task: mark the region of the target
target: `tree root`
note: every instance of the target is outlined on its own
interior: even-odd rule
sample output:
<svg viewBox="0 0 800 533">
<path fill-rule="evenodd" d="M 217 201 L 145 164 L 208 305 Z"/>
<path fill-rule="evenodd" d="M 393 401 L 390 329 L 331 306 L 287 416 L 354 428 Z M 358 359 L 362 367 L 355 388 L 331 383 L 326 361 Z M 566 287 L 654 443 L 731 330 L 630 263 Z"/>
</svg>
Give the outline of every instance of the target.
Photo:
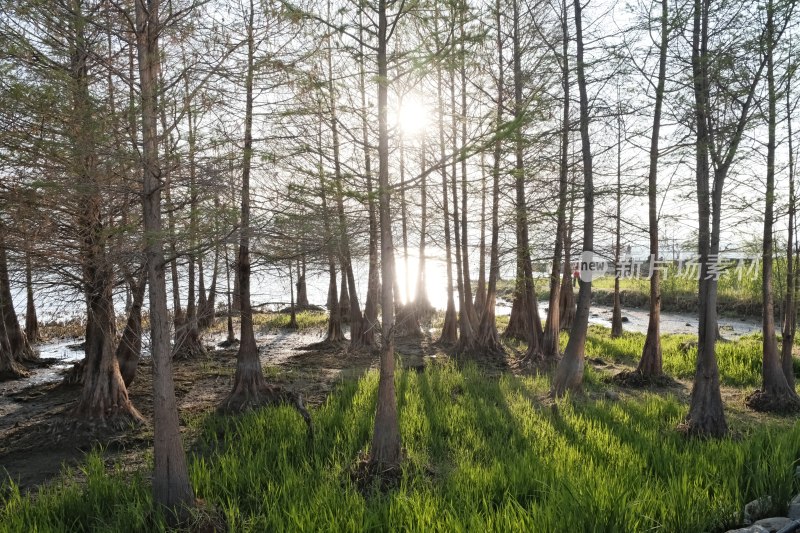
<svg viewBox="0 0 800 533">
<path fill-rule="evenodd" d="M 383 494 L 399 486 L 402 475 L 402 460 L 405 456 L 405 451 L 401 449 L 401 462 L 394 464 L 380 464 L 371 460 L 371 456 L 363 452 L 350 470 L 350 479 L 362 496 L 366 497 L 375 492 Z"/>
<path fill-rule="evenodd" d="M 216 346 L 223 348 L 229 348 L 234 346 L 238 346 L 240 342 L 238 339 L 234 338 L 232 339 L 227 339 L 217 344 L 219 345 Z"/>
<path fill-rule="evenodd" d="M 330 340 L 326 339 L 321 341 L 309 344 L 298 348 L 298 350 L 309 351 L 319 350 L 320 351 L 333 351 L 341 349 L 345 346 L 346 340 Z"/>
<path fill-rule="evenodd" d="M 665 374 L 650 376 L 643 374 L 636 370 L 625 370 L 609 378 L 608 381 L 623 387 L 634 388 L 654 388 L 669 387 L 676 384 L 675 380 Z"/>
<path fill-rule="evenodd" d="M 757 390 L 746 397 L 746 405 L 755 411 L 782 414 L 791 414 L 800 412 L 800 399 L 797 395 L 789 394 L 771 394 L 765 391 Z"/>
<path fill-rule="evenodd" d="M 308 434 L 309 440 L 313 440 L 313 426 L 311 417 L 306 407 L 302 394 L 291 391 L 278 387 L 267 385 L 259 387 L 236 387 L 217 409 L 218 414 L 237 414 L 263 407 L 285 405 L 295 408 L 304 420 L 308 428 Z"/>
</svg>

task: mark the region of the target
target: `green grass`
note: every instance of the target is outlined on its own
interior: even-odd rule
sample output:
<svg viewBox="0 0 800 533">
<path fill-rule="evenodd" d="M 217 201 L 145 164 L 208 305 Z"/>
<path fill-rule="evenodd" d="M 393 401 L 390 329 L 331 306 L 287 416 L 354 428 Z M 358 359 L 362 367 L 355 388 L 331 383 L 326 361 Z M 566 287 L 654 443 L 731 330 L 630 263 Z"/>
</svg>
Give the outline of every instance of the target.
<svg viewBox="0 0 800 533">
<path fill-rule="evenodd" d="M 761 383 L 762 359 L 762 342 L 760 333 L 753 333 L 732 342 L 724 341 L 716 343 L 716 355 L 720 373 L 720 380 L 723 385 L 738 387 L 756 387 Z M 601 358 L 619 363 L 634 365 L 638 362 L 645 342 L 645 334 L 624 332 L 622 336 L 615 339 L 611 338 L 609 329 L 601 326 L 590 325 L 586 346 L 586 356 Z M 693 379 L 697 354 L 696 335 L 681 334 L 662 335 L 662 352 L 664 371 L 672 377 L 683 379 Z M 566 334 L 562 338 L 562 346 L 566 345 Z M 796 365 L 795 372 L 800 374 L 800 367 Z"/>
<path fill-rule="evenodd" d="M 387 493 L 362 496 L 350 482 L 349 470 L 370 441 L 378 377 L 374 370 L 358 381 L 345 382 L 313 414 L 317 439 L 309 446 L 301 419 L 290 408 L 268 408 L 237 418 L 208 417 L 202 427 L 203 448 L 215 451 L 191 459 L 191 476 L 197 495 L 222 515 L 230 531 L 351 531 L 370 530 L 451 531 L 689 531 L 720 530 L 738 524 L 743 504 L 757 497 L 771 494 L 779 512 L 793 491 L 793 465 L 800 456 L 800 425 L 774 421 L 755 427 L 735 427 L 741 439 L 713 441 L 687 440 L 674 430 L 687 408 L 673 397 L 646 393 L 616 401 L 580 399 L 559 403 L 556 410 L 541 405 L 549 386 L 548 378 L 503 376 L 498 379 L 487 379 L 477 367 L 430 366 L 424 373 L 399 372 L 396 379 L 402 436 L 407 456 L 399 486 Z M 151 511 L 151 497 L 143 476 L 127 477 L 118 470 L 106 471 L 98 454 L 88 458 L 83 485 L 67 475 L 62 482 L 43 488 L 36 498 L 25 497 L 12 487 L 5 490 L 0 511 L 0 531 L 137 531 L 163 528 L 163 520 Z M 590 391 L 603 385 L 587 385 Z"/>
<path fill-rule="evenodd" d="M 254 327 L 268 330 L 275 329 L 286 328 L 290 321 L 290 313 L 283 313 L 267 312 L 253 314 Z M 296 318 L 299 330 L 318 328 L 323 328 L 327 325 L 328 316 L 327 312 L 317 311 L 297 311 Z"/>
</svg>

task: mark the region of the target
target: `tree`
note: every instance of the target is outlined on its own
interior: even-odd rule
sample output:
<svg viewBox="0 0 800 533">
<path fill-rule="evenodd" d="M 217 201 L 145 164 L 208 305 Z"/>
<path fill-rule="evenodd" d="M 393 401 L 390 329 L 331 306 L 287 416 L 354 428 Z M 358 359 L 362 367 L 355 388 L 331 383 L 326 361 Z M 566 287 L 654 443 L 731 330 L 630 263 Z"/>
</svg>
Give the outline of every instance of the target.
<svg viewBox="0 0 800 533">
<path fill-rule="evenodd" d="M 796 330 L 796 300 L 798 277 L 798 268 L 794 261 L 795 252 L 794 247 L 797 202 L 794 179 L 795 161 L 792 135 L 791 104 L 791 83 L 793 75 L 793 71 L 787 74 L 786 89 L 786 105 L 787 119 L 789 198 L 786 262 L 786 289 L 784 305 L 784 319 L 782 332 L 781 361 L 783 372 L 789 387 L 794 390 L 795 386 L 794 364 L 792 352 Z"/>
<path fill-rule="evenodd" d="M 773 240 L 775 191 L 775 174 L 777 95 L 775 79 L 774 54 L 778 36 L 775 30 L 775 14 L 776 8 L 773 0 L 767 0 L 766 42 L 764 46 L 766 58 L 766 75 L 768 86 L 768 110 L 767 114 L 768 132 L 765 206 L 762 253 L 762 342 L 763 350 L 762 373 L 762 388 L 748 397 L 747 404 L 753 409 L 765 411 L 793 411 L 800 410 L 800 400 L 793 386 L 788 383 L 778 353 L 775 332 L 775 322 L 772 284 L 774 247 Z"/>
<path fill-rule="evenodd" d="M 585 71 L 582 20 L 582 7 L 579 0 L 574 0 L 577 78 L 580 106 L 580 126 L 584 184 L 583 190 L 584 200 L 583 252 L 593 252 L 593 242 L 594 198 L 592 157 L 589 133 L 589 104 Z M 584 365 L 584 352 L 588 326 L 589 310 L 591 302 L 591 274 L 588 272 L 588 280 L 583 273 L 580 282 L 576 316 L 571 328 L 567 345 L 563 357 L 558 365 L 553 379 L 552 394 L 558 397 L 563 396 L 567 391 L 579 389 L 582 384 Z"/>
<path fill-rule="evenodd" d="M 382 336 L 377 406 L 369 462 L 374 472 L 384 472 L 397 466 L 401 458 L 401 445 L 394 379 L 394 293 L 393 288 L 394 274 L 394 256 L 390 210 L 391 190 L 389 182 L 389 136 L 387 115 L 388 95 L 387 44 L 400 17 L 397 13 L 390 30 L 387 19 L 387 0 L 378 0 L 377 53 L 378 116 L 379 130 L 378 148 L 379 170 L 379 192 L 378 190 L 381 240 L 382 314 Z"/>
<path fill-rule="evenodd" d="M 510 319 L 503 336 L 527 341 L 528 347 L 526 357 L 541 358 L 541 344 L 543 333 L 538 311 L 538 305 L 534 289 L 528 224 L 528 212 L 525 187 L 525 167 L 523 153 L 523 126 L 527 120 L 525 106 L 522 95 L 522 50 L 521 46 L 519 0 L 513 0 L 513 57 L 514 99 L 513 114 L 516 125 L 514 137 L 515 145 L 515 162 L 514 173 L 516 194 L 515 198 L 517 271 L 514 296 Z"/>
<path fill-rule="evenodd" d="M 560 355 L 561 305 L 561 291 L 559 290 L 561 273 L 561 256 L 564 249 L 566 234 L 566 212 L 568 191 L 570 115 L 569 48 L 568 15 L 566 0 L 562 1 L 561 19 L 561 40 L 562 48 L 560 56 L 563 98 L 560 146 L 559 183 L 556 231 L 552 267 L 550 278 L 548 312 L 542 339 L 542 356 L 547 359 L 556 358 Z M 566 250 L 565 266 L 569 276 L 569 251 Z M 572 288 L 568 285 L 567 290 L 572 294 Z"/>
<path fill-rule="evenodd" d="M 497 63 L 499 72 L 497 77 L 496 108 L 495 126 L 496 134 L 493 146 L 492 186 L 491 229 L 489 276 L 484 310 L 481 311 L 481 318 L 477 334 L 476 349 L 487 355 L 503 356 L 505 353 L 497 331 L 495 315 L 496 301 L 496 288 L 500 270 L 499 259 L 499 217 L 500 173 L 502 154 L 502 140 L 504 100 L 504 81 L 503 38 L 501 28 L 501 11 L 500 0 L 496 0 L 494 8 L 495 14 Z"/>
<path fill-rule="evenodd" d="M 165 260 L 163 248 L 161 202 L 162 180 L 158 149 L 157 113 L 159 102 L 158 84 L 160 67 L 159 36 L 162 29 L 160 18 L 160 0 L 135 0 L 135 29 L 139 79 L 141 92 L 143 196 L 143 215 L 149 288 L 149 300 L 151 335 L 151 352 L 153 361 L 154 425 L 154 466 L 153 489 L 154 499 L 157 504 L 175 513 L 176 517 L 185 517 L 188 508 L 194 506 L 194 495 L 189 481 L 187 464 L 179 429 L 178 413 L 172 376 L 172 366 L 169 342 L 169 329 L 166 299 Z"/>
<path fill-rule="evenodd" d="M 661 38 L 659 50 L 659 62 L 657 82 L 655 90 L 655 101 L 652 132 L 650 142 L 650 158 L 648 174 L 648 210 L 650 254 L 651 259 L 649 313 L 647 333 L 641 359 L 637 366 L 637 372 L 644 376 L 653 377 L 663 374 L 663 367 L 660 337 L 660 317 L 661 305 L 660 282 L 660 269 L 656 268 L 656 262 L 659 258 L 659 243 L 657 189 L 657 178 L 659 153 L 659 141 L 662 111 L 665 89 L 667 51 L 669 39 L 668 18 L 668 0 L 661 0 Z"/>
<path fill-rule="evenodd" d="M 722 438 L 727 432 L 719 383 L 719 371 L 715 353 L 715 347 L 718 334 L 717 321 L 717 295 L 718 281 L 712 270 L 712 263 L 719 258 L 722 200 L 723 188 L 750 116 L 750 111 L 765 64 L 765 58 L 758 59 L 754 72 L 740 64 L 735 67 L 728 62 L 728 53 L 710 49 L 710 16 L 711 4 L 709 0 L 695 0 L 692 30 L 692 85 L 694 97 L 696 184 L 698 207 L 699 314 L 697 363 L 689 411 L 684 425 L 687 434 Z M 727 88 L 723 91 L 713 91 L 716 100 L 712 100 L 711 83 L 720 83 Z M 753 44 L 741 37 L 736 44 L 745 47 Z M 743 16 L 742 12 L 734 11 L 732 18 Z M 730 25 L 732 20 L 722 20 L 721 25 Z M 720 18 L 726 14 L 724 10 L 718 14 Z M 736 91 L 729 90 L 734 85 L 738 86 Z"/>
<path fill-rule="evenodd" d="M 254 23 L 255 11 L 254 0 L 250 0 L 245 15 L 247 50 L 247 56 L 245 86 L 245 108 L 242 162 L 241 202 L 238 253 L 236 264 L 239 274 L 239 293 L 241 320 L 240 325 L 240 340 L 233 389 L 221 405 L 221 410 L 234 412 L 260 405 L 271 399 L 271 392 L 266 383 L 263 373 L 253 327 L 253 315 L 250 294 L 250 232 L 250 180 L 253 152 L 253 88 L 256 48 L 254 36 Z M 334 271 L 333 291 L 335 299 L 336 287 Z"/>
</svg>

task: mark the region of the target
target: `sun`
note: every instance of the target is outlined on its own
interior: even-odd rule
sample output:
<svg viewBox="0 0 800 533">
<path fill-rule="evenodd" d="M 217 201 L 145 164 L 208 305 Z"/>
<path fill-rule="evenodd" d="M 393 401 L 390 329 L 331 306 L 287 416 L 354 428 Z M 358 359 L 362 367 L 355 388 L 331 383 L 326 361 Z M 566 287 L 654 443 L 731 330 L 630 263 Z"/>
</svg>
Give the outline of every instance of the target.
<svg viewBox="0 0 800 533">
<path fill-rule="evenodd" d="M 409 94 L 402 99 L 396 112 L 396 118 L 397 124 L 403 135 L 411 137 L 416 136 L 424 132 L 428 124 L 429 116 L 429 111 L 421 95 Z"/>
</svg>

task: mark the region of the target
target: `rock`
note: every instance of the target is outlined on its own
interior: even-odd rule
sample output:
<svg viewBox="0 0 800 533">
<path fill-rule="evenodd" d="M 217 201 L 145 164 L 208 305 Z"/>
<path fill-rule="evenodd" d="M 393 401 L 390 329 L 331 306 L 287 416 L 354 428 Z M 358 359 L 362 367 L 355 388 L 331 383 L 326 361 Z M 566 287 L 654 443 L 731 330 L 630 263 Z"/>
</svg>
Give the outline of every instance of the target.
<svg viewBox="0 0 800 533">
<path fill-rule="evenodd" d="M 736 529 L 729 530 L 725 533 L 769 533 L 769 531 L 761 526 L 754 525 L 752 526 Z"/>
<path fill-rule="evenodd" d="M 626 323 L 630 321 L 630 320 L 627 316 L 624 316 L 620 318 L 623 323 Z"/>
<path fill-rule="evenodd" d="M 692 324 L 687 322 L 686 324 L 685 322 L 685 326 L 690 327 L 692 327 Z"/>
<path fill-rule="evenodd" d="M 752 501 L 748 503 L 744 506 L 744 525 L 751 525 L 757 520 L 766 516 L 771 510 L 773 506 L 771 496 L 765 496 Z"/>
<path fill-rule="evenodd" d="M 616 401 L 619 400 L 619 394 L 616 392 L 611 390 L 607 390 L 606 392 L 605 390 L 605 398 L 612 401 Z"/>
<path fill-rule="evenodd" d="M 793 521 L 789 518 L 783 517 L 774 517 L 770 518 L 767 518 L 756 521 L 753 525 L 762 527 L 771 533 L 775 533 L 781 530 L 787 525 Z"/>
<path fill-rule="evenodd" d="M 793 520 L 800 520 L 800 493 L 793 498 L 789 504 L 787 516 Z"/>
</svg>

